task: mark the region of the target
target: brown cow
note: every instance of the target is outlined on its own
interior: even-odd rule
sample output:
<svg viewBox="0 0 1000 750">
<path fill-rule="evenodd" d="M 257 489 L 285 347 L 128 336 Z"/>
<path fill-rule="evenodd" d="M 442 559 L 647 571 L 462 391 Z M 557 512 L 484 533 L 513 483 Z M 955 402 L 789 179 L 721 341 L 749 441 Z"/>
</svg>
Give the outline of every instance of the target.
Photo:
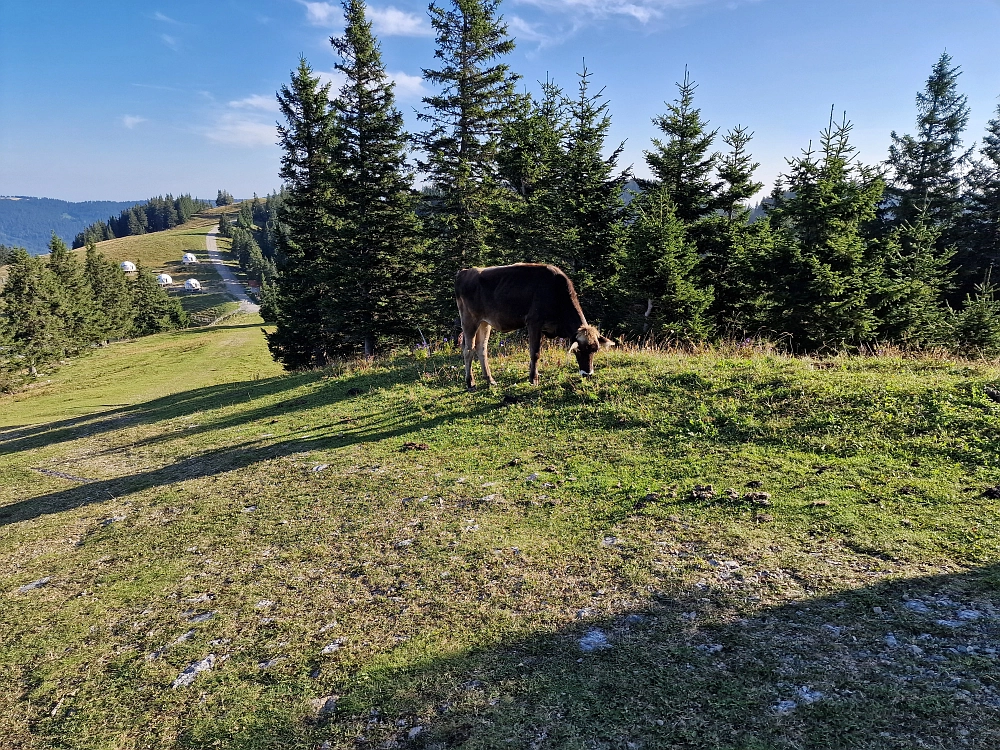
<svg viewBox="0 0 1000 750">
<path fill-rule="evenodd" d="M 573 340 L 569 351 L 576 354 L 581 376 L 593 376 L 593 356 L 599 349 L 608 349 L 615 344 L 586 322 L 571 280 L 556 266 L 541 264 L 519 263 L 506 266 L 464 269 L 456 276 L 456 299 L 461 319 L 466 379 L 468 389 L 476 388 L 472 373 L 473 347 L 477 355 L 488 385 L 495 385 L 487 359 L 487 344 L 492 328 L 504 333 L 527 327 L 530 356 L 529 383 L 538 385 L 537 363 L 542 335 Z"/>
</svg>

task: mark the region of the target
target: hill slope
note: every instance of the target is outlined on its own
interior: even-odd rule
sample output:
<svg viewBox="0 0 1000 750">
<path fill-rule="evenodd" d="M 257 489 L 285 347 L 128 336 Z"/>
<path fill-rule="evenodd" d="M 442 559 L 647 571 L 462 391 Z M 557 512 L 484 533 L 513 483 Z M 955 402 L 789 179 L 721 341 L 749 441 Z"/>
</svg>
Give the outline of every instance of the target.
<svg viewBox="0 0 1000 750">
<path fill-rule="evenodd" d="M 462 388 L 459 356 L 409 357 L 294 375 L 281 374 L 267 356 L 257 318 L 232 325 L 167 334 L 111 347 L 69 365 L 33 391 L 0 404 L 0 593 L 0 734 L 21 747 L 387 747 L 832 747 L 996 746 L 1000 739 L 996 666 L 1000 500 L 981 491 L 1000 482 L 999 407 L 983 388 L 1000 380 L 998 368 L 980 363 L 848 358 L 818 362 L 747 352 L 688 355 L 622 352 L 600 359 L 596 378 L 582 383 L 559 350 L 543 352 L 541 388 L 526 387 L 524 351 L 495 358 L 499 389 L 468 394 Z"/>
<path fill-rule="evenodd" d="M 0 197 L 0 244 L 23 247 L 33 254 L 43 254 L 48 252 L 47 245 L 53 232 L 70 245 L 77 234 L 91 224 L 99 220 L 103 220 L 143 201 L 92 201 L 72 203 L 55 199 L 28 197 Z"/>
</svg>

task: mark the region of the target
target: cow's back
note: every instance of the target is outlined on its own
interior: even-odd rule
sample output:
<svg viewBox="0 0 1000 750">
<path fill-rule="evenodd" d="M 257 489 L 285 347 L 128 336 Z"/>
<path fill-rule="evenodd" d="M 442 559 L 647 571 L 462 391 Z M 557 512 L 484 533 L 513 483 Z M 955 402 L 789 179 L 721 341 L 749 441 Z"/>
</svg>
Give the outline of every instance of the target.
<svg viewBox="0 0 1000 750">
<path fill-rule="evenodd" d="M 550 265 L 525 263 L 485 268 L 464 269 L 456 276 L 456 297 L 476 316 L 488 320 L 496 327 L 506 330 L 520 327 L 530 320 L 549 322 L 561 318 L 567 307 L 578 309 L 571 282 L 560 269 Z"/>
</svg>

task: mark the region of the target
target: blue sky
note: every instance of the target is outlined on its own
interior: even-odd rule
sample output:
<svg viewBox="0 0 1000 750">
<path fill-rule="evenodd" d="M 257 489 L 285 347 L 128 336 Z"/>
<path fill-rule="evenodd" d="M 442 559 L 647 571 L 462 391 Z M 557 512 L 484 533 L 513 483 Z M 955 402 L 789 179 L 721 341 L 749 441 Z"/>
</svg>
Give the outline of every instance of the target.
<svg viewBox="0 0 1000 750">
<path fill-rule="evenodd" d="M 343 27 L 339 4 L 298 0 L 134 0 L 0 0 L 0 194 L 41 196 L 74 200 L 129 200 L 168 192 L 213 197 L 221 187 L 241 197 L 278 188 L 274 93 L 304 54 L 318 72 L 330 73 L 335 60 L 327 38 Z M 966 143 L 977 140 L 1000 100 L 1000 0 L 625 0 L 505 0 L 501 8 L 519 45 L 509 62 L 530 90 L 548 75 L 572 92 L 584 57 L 597 87 L 604 86 L 614 119 L 612 139 L 627 140 L 624 162 L 644 174 L 643 152 L 656 132 L 649 119 L 662 112 L 687 64 L 699 86 L 696 102 L 714 127 L 748 126 L 756 135 L 750 147 L 762 166 L 757 175 L 768 184 L 825 124 L 831 105 L 855 122 L 855 141 L 865 162 L 883 160 L 891 131 L 912 132 L 915 113 L 914 98 L 938 56 L 946 49 L 962 68 L 961 87 L 973 108 Z M 407 0 L 372 0 L 370 8 L 388 69 L 398 83 L 399 103 L 412 127 L 423 90 L 421 68 L 433 66 L 433 40 L 426 18 L 426 3 Z"/>
</svg>

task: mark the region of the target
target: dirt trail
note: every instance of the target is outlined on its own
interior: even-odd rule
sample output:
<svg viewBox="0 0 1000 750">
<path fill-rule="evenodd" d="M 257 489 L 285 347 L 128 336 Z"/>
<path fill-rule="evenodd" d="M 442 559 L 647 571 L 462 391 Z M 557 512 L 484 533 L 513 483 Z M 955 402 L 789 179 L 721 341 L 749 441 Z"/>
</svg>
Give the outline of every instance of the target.
<svg viewBox="0 0 1000 750">
<path fill-rule="evenodd" d="M 258 313 L 260 309 L 259 305 L 251 300 L 244 288 L 226 264 L 217 246 L 216 238 L 218 234 L 218 228 L 216 227 L 206 234 L 206 247 L 209 259 L 215 266 L 222 280 L 225 292 L 240 302 L 240 312 Z"/>
</svg>

